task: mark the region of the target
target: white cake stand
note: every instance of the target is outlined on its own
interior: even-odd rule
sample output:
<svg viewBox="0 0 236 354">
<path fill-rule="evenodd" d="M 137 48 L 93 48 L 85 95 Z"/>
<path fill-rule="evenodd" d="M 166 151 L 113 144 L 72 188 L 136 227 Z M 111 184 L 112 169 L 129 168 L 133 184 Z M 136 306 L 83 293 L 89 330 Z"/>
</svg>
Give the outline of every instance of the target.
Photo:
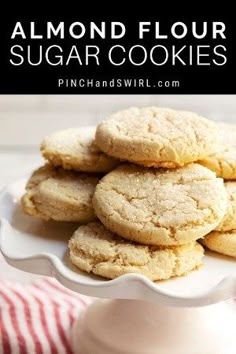
<svg viewBox="0 0 236 354">
<path fill-rule="evenodd" d="M 23 271 L 56 277 L 64 286 L 77 292 L 92 296 L 111 299 L 95 301 L 78 320 L 73 328 L 72 339 L 74 352 L 80 354 L 203 354 L 236 354 L 236 313 L 232 303 L 223 301 L 236 297 L 236 262 L 230 258 L 218 256 L 212 253 L 205 256 L 204 267 L 186 276 L 165 281 L 154 283 L 143 276 L 132 274 L 126 275 L 110 281 L 78 271 L 69 261 L 67 247 L 68 240 L 77 225 L 63 223 L 45 222 L 26 216 L 21 212 L 19 205 L 19 199 L 23 192 L 25 183 L 21 180 L 5 188 L 0 196 L 0 214 L 1 218 L 0 239 L 1 252 L 9 264 Z"/>
</svg>

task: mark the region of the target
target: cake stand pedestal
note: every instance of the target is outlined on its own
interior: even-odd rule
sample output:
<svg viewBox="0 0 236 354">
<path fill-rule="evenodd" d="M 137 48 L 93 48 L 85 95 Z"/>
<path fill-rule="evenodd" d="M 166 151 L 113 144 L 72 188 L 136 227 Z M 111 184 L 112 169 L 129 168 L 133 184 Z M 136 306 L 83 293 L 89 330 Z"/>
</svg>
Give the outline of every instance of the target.
<svg viewBox="0 0 236 354">
<path fill-rule="evenodd" d="M 205 307 L 191 308 L 168 307 L 143 301 L 135 300 L 102 300 L 92 304 L 74 325 L 72 335 L 72 343 L 75 354 L 193 354 L 236 354 L 236 312 L 232 310 L 232 305 L 223 302 L 218 304 Z"/>
<path fill-rule="evenodd" d="M 19 201 L 24 189 L 25 181 L 21 180 L 6 187 L 0 195 L 0 249 L 7 262 L 14 267 L 27 272 L 56 277 L 63 285 L 72 290 L 83 294 L 103 298 L 110 300 L 97 300 L 82 314 L 73 327 L 71 340 L 75 354 L 236 354 L 236 308 L 233 302 L 224 302 L 236 296 L 236 265 L 235 260 L 209 253 L 204 257 L 204 267 L 186 276 L 155 283 L 143 276 L 135 274 L 129 274 L 113 280 L 108 280 L 81 272 L 70 263 L 67 248 L 68 240 L 77 225 L 63 223 L 43 222 L 27 216 L 22 213 L 19 206 Z"/>
</svg>

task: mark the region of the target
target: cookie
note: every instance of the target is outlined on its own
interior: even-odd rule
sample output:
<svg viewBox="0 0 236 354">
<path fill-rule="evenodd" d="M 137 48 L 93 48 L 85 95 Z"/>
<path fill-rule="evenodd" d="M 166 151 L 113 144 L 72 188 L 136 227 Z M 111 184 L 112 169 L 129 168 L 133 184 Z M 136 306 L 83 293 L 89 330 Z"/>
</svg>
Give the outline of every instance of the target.
<svg viewBox="0 0 236 354">
<path fill-rule="evenodd" d="M 217 152 L 213 153 L 198 162 L 215 172 L 218 176 L 229 180 L 236 179 L 236 125 L 223 123 L 218 123 L 218 127 L 220 132 L 220 143 Z"/>
<path fill-rule="evenodd" d="M 155 167 L 174 168 L 203 158 L 211 153 L 216 151 L 218 138 L 218 129 L 214 123 L 202 117 L 195 113 L 183 111 L 176 111 L 171 109 L 154 107 L 147 107 L 145 108 L 132 108 L 112 114 L 109 118 L 98 125 L 95 140 L 98 147 L 108 155 L 148 167 Z"/>
<path fill-rule="evenodd" d="M 197 268 L 202 264 L 203 248 L 196 241 L 185 245 L 166 248 L 154 246 L 146 246 L 128 242 L 109 231 L 99 222 L 95 222 L 81 226 L 77 229 L 69 242 L 70 254 L 70 258 L 72 263 L 82 270 L 96 274 L 111 279 L 129 273 L 135 273 L 142 274 L 154 281 L 158 280 L 167 279 L 171 277 L 184 275 Z"/>
<path fill-rule="evenodd" d="M 213 172 L 198 164 L 190 164 L 180 168 L 171 170 L 148 168 L 128 164 L 120 166 L 102 178 L 96 187 L 93 199 L 93 205 L 97 216 L 106 227 L 126 239 L 149 245 L 176 245 L 188 243 L 202 237 L 207 234 L 217 226 L 225 214 L 227 202 L 227 196 L 222 179 L 216 178 Z"/>
<path fill-rule="evenodd" d="M 201 243 L 209 249 L 216 252 L 236 258 L 236 229 L 228 231 L 221 232 L 215 231 L 214 231 L 208 234 L 201 242 Z"/>
<path fill-rule="evenodd" d="M 61 166 L 65 169 L 88 172 L 108 172 L 118 165 L 118 161 L 113 158 L 108 156 L 99 150 L 95 144 L 94 140 L 95 132 L 95 128 L 91 127 L 86 127 L 84 128 L 74 128 L 56 132 L 46 137 L 41 144 L 41 150 L 42 154 L 49 162 L 55 166 Z"/>
<path fill-rule="evenodd" d="M 71 221 L 83 223 L 86 223 L 95 219 L 95 217 L 92 205 L 92 197 L 97 183 L 99 179 L 96 176 L 83 173 L 69 171 L 65 171 L 61 169 L 57 169 L 49 165 L 45 165 L 34 172 L 30 178 L 26 186 L 26 192 L 21 201 L 22 207 L 25 213 L 47 220 L 53 219 L 59 221 Z"/>
<path fill-rule="evenodd" d="M 225 182 L 225 186 L 228 197 L 228 203 L 225 215 L 223 219 L 220 223 L 216 228 L 217 231 L 226 231 L 234 229 L 236 229 L 236 182 L 234 181 L 227 181 L 229 182 Z"/>
</svg>

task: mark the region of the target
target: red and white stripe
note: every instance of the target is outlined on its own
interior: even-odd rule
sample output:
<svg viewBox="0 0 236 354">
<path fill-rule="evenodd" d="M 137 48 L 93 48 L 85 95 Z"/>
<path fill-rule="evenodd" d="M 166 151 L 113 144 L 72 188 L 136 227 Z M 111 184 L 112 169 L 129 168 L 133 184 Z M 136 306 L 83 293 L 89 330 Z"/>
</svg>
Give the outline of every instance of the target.
<svg viewBox="0 0 236 354">
<path fill-rule="evenodd" d="M 90 298 L 73 292 L 64 287 L 54 279 L 46 278 L 28 285 L 24 285 L 12 283 L 5 281 L 0 281 L 0 354 L 72 354 L 70 343 L 70 336 L 71 328 L 74 322 L 78 317 L 81 311 L 85 309 L 92 301 Z"/>
</svg>

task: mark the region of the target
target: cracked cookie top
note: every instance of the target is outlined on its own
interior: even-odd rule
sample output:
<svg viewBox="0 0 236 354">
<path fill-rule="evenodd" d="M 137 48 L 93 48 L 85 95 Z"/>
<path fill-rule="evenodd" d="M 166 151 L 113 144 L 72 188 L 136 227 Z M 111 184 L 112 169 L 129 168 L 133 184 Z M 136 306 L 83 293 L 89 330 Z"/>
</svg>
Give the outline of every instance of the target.
<svg viewBox="0 0 236 354">
<path fill-rule="evenodd" d="M 53 133 L 49 136 L 45 137 L 41 145 L 41 151 L 43 155 L 49 162 L 55 166 L 61 166 L 65 169 L 82 171 L 87 172 L 108 172 L 118 164 L 118 161 L 99 150 L 94 141 L 95 133 L 95 127 L 85 127 L 83 128 L 73 128 Z"/>
<path fill-rule="evenodd" d="M 148 167 L 158 167 L 173 168 L 202 159 L 208 155 L 216 151 L 219 138 L 219 134 L 216 124 L 202 117 L 195 113 L 155 107 L 147 107 L 145 108 L 132 108 L 112 114 L 108 119 L 99 124 L 97 128 L 95 140 L 98 147 L 107 154 L 111 156 L 132 162 Z"/>
<path fill-rule="evenodd" d="M 215 173 L 198 164 L 190 164 L 180 168 L 169 170 L 140 167 L 136 165 L 125 164 L 120 166 L 102 178 L 96 187 L 93 199 L 93 205 L 97 216 L 107 228 L 125 238 L 131 240 L 145 244 L 156 245 L 175 245 L 184 244 L 203 237 L 217 226 L 223 217 L 226 209 L 227 197 L 222 179 L 216 178 Z"/>
<path fill-rule="evenodd" d="M 70 256 L 71 262 L 82 270 L 106 277 L 112 279 L 121 275 L 129 273 L 139 273 L 147 276 L 152 280 L 156 280 L 167 279 L 173 276 L 179 276 L 187 273 L 201 265 L 203 254 L 203 249 L 198 243 L 193 242 L 186 245 L 162 248 L 164 247 L 139 245 L 134 243 L 128 242 L 109 231 L 99 222 L 94 222 L 79 227 L 74 234 L 69 242 Z"/>
<path fill-rule="evenodd" d="M 220 142 L 218 148 L 216 152 L 206 157 L 198 162 L 215 172 L 216 172 L 217 176 L 221 177 L 225 179 L 236 179 L 236 125 L 224 123 L 218 123 L 218 127 L 220 132 Z"/>
</svg>

